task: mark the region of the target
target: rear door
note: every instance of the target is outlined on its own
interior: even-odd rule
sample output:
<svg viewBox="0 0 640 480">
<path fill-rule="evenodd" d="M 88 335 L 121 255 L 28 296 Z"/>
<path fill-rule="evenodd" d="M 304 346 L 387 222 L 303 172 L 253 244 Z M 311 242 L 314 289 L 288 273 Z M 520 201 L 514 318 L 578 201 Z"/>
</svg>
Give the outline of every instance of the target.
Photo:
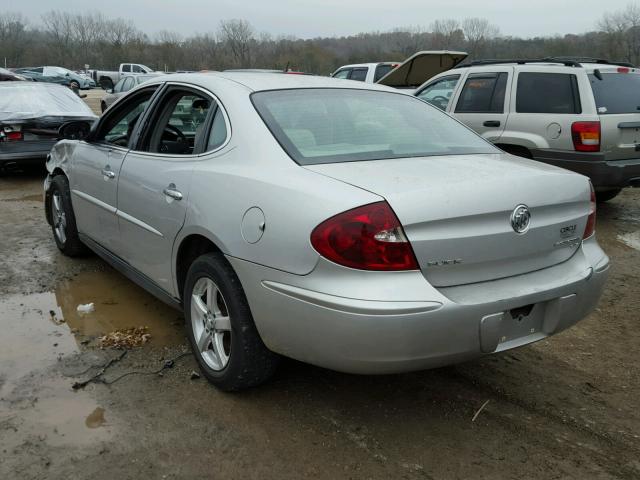
<svg viewBox="0 0 640 480">
<path fill-rule="evenodd" d="M 513 67 L 496 67 L 486 71 L 470 71 L 464 79 L 463 87 L 456 96 L 453 111 L 453 115 L 463 123 L 471 128 L 487 140 L 495 143 L 500 139 L 508 117 Z"/>
<path fill-rule="evenodd" d="M 590 74 L 589 77 L 601 125 L 601 150 L 604 154 L 606 160 L 620 160 L 640 158 L 640 72 L 636 69 L 622 67 L 614 69 L 601 69 L 599 80 L 595 74 Z"/>
<path fill-rule="evenodd" d="M 199 154 L 219 148 L 226 139 L 226 121 L 224 115 L 212 95 L 200 89 L 178 85 L 170 85 L 154 108 L 148 123 L 151 127 L 144 133 L 137 147 L 127 155 L 118 186 L 118 218 L 125 259 L 167 292 L 177 294 L 173 290 L 171 258 L 174 241 L 185 220 L 194 163 L 201 161 Z M 220 133 L 220 120 L 224 134 Z"/>
</svg>

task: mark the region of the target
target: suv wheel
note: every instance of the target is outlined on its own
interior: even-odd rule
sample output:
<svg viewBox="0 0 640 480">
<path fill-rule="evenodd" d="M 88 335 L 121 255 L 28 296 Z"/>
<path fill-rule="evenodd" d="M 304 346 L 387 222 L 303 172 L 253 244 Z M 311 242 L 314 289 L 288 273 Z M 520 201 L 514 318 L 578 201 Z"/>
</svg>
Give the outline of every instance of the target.
<svg viewBox="0 0 640 480">
<path fill-rule="evenodd" d="M 64 254 L 71 257 L 79 256 L 87 253 L 87 248 L 79 239 L 75 218 L 71 202 L 69 186 L 67 178 L 63 175 L 57 175 L 52 180 L 50 188 L 47 194 L 47 200 L 46 205 L 49 210 L 48 215 L 51 221 L 53 235 L 58 249 Z"/>
<path fill-rule="evenodd" d="M 226 391 L 235 391 L 264 383 L 274 372 L 279 358 L 264 345 L 256 328 L 242 287 L 235 273 L 222 254 L 216 253 L 208 253 L 197 258 L 190 267 L 186 279 L 183 300 L 187 333 L 193 351 L 200 368 L 206 378 L 217 387 Z"/>
<path fill-rule="evenodd" d="M 616 189 L 613 189 L 600 191 L 596 191 L 596 198 L 597 202 L 605 202 L 610 200 L 614 198 L 621 192 L 620 188 Z"/>
</svg>

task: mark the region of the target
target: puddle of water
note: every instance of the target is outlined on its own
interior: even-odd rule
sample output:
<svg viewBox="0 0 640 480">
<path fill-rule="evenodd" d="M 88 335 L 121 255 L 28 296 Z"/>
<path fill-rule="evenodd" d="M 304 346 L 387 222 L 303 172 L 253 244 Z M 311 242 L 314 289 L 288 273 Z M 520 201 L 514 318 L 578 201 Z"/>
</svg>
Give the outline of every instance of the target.
<svg viewBox="0 0 640 480">
<path fill-rule="evenodd" d="M 640 232 L 632 232 L 630 233 L 617 235 L 617 239 L 621 242 L 629 247 L 634 248 L 632 249 L 640 250 Z"/>
<path fill-rule="evenodd" d="M 174 345 L 185 341 L 181 326 L 183 321 L 180 313 L 158 300 L 114 270 L 108 269 L 104 271 L 82 273 L 70 280 L 61 283 L 56 289 L 55 294 L 56 302 L 67 325 L 80 336 L 92 336 L 103 335 L 116 330 L 138 327 L 147 327 L 151 343 L 155 345 Z M 77 312 L 77 306 L 94 303 L 94 311 L 87 313 Z"/>
<path fill-rule="evenodd" d="M 93 429 L 98 428 L 104 426 L 106 422 L 104 414 L 105 414 L 105 410 L 100 407 L 96 407 L 93 412 L 86 417 L 85 422 L 86 427 Z"/>
</svg>

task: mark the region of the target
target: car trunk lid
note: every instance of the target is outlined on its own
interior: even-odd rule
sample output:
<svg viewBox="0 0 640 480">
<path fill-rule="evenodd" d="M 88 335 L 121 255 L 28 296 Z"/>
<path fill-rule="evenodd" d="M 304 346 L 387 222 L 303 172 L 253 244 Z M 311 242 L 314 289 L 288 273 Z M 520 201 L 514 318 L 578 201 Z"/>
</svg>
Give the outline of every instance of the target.
<svg viewBox="0 0 640 480">
<path fill-rule="evenodd" d="M 414 250 L 422 272 L 433 286 L 442 287 L 486 281 L 525 273 L 555 265 L 569 259 L 579 246 L 588 216 L 590 193 L 589 185 L 585 178 L 551 166 L 504 154 L 487 154 L 412 158 L 313 165 L 306 168 L 375 193 L 385 198 L 397 215 Z M 527 233 L 519 234 L 513 230 L 510 219 L 515 207 L 526 204 L 532 214 Z"/>
<path fill-rule="evenodd" d="M 394 69 L 381 78 L 377 83 L 396 88 L 416 88 L 434 76 L 440 73 L 450 69 L 461 63 L 469 55 L 465 52 L 441 50 L 443 51 L 421 51 L 414 54 Z"/>
</svg>

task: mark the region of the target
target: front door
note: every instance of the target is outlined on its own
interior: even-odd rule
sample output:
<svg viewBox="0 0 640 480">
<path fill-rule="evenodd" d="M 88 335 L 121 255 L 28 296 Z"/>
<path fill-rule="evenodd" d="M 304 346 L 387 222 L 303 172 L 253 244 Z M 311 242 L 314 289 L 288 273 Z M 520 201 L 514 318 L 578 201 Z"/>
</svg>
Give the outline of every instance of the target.
<svg viewBox="0 0 640 480">
<path fill-rule="evenodd" d="M 74 210 L 79 231 L 109 250 L 116 250 L 119 236 L 118 222 L 116 216 L 118 179 L 124 159 L 129 149 L 129 143 L 137 122 L 155 89 L 151 87 L 109 113 L 100 120 L 95 136 L 88 142 L 80 142 L 74 152 L 73 173 L 70 186 Z"/>
<path fill-rule="evenodd" d="M 118 219 L 125 260 L 170 294 L 176 295 L 173 289 L 171 260 L 174 241 L 185 220 L 192 172 L 195 162 L 200 161 L 196 155 L 205 148 L 204 138 L 210 116 L 215 108 L 215 101 L 203 92 L 179 86 L 170 86 L 160 100 L 149 123 L 153 127 L 144 133 L 137 148 L 128 154 L 124 163 L 118 187 Z"/>
</svg>

